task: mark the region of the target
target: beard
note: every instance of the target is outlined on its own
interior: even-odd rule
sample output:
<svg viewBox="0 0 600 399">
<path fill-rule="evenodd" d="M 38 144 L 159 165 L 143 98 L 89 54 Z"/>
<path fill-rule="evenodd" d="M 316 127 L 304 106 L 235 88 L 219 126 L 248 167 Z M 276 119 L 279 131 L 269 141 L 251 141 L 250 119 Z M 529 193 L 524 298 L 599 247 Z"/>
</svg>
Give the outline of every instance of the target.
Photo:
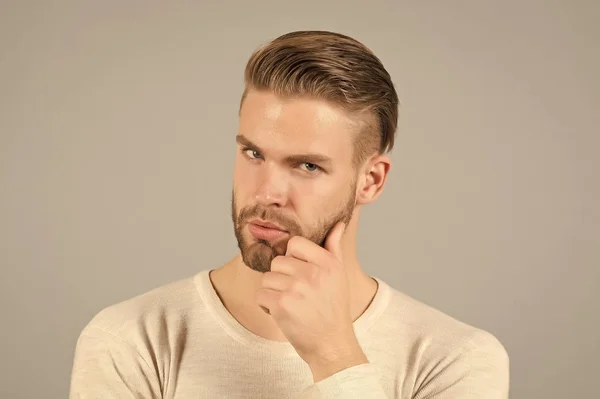
<svg viewBox="0 0 600 399">
<path fill-rule="evenodd" d="M 251 269 L 263 273 L 271 271 L 271 262 L 276 256 L 285 254 L 287 247 L 287 241 L 293 236 L 299 235 L 324 248 L 327 235 L 338 222 L 342 221 L 347 225 L 351 220 L 356 203 L 356 184 L 353 182 L 351 192 L 343 203 L 333 212 L 320 218 L 308 228 L 303 228 L 295 221 L 285 216 L 279 209 L 255 205 L 246 207 L 238 211 L 236 200 L 235 189 L 232 193 L 232 207 L 231 212 L 235 235 L 241 254 L 243 262 Z M 268 241 L 252 237 L 248 238 L 244 235 L 243 229 L 250 220 L 255 218 L 260 219 L 278 224 L 289 233 L 289 238 L 280 242 L 272 243 Z"/>
</svg>

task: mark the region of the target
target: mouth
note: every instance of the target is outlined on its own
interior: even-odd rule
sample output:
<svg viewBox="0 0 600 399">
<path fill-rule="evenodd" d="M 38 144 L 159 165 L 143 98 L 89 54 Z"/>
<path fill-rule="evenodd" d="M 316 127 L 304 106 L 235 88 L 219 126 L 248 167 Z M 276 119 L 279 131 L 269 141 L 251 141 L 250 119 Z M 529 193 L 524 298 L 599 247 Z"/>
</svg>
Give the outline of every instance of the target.
<svg viewBox="0 0 600 399">
<path fill-rule="evenodd" d="M 287 231 L 280 226 L 269 222 L 255 219 L 248 222 L 248 228 L 251 234 L 254 238 L 269 241 L 274 241 L 279 239 L 289 234 Z"/>
<path fill-rule="evenodd" d="M 284 228 L 276 224 L 258 219 L 254 219 L 249 221 L 249 224 L 251 224 L 268 229 L 271 229 L 278 230 L 283 232 L 287 232 Z"/>
</svg>

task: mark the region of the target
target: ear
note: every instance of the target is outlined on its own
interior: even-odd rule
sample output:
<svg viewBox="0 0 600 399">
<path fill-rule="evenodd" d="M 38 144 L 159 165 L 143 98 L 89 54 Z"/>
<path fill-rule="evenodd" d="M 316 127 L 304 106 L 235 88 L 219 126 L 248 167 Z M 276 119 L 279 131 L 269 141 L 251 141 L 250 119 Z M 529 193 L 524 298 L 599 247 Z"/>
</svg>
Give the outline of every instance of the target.
<svg viewBox="0 0 600 399">
<path fill-rule="evenodd" d="M 361 174 L 361 178 L 362 184 L 358 187 L 357 198 L 357 203 L 363 205 L 368 204 L 374 201 L 378 198 L 382 191 L 386 182 L 387 176 L 391 169 L 391 159 L 386 155 L 377 155 L 366 163 Z"/>
</svg>

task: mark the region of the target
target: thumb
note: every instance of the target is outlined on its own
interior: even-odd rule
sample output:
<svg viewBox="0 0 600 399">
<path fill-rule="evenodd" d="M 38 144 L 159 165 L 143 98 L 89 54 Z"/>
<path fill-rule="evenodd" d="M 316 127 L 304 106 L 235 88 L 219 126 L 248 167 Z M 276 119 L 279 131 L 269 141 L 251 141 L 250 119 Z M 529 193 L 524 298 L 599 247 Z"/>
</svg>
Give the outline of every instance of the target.
<svg viewBox="0 0 600 399">
<path fill-rule="evenodd" d="M 337 258 L 341 261 L 342 259 L 342 252 L 341 243 L 344 232 L 346 227 L 345 223 L 340 221 L 331 229 L 325 241 L 325 249 L 332 253 Z"/>
</svg>

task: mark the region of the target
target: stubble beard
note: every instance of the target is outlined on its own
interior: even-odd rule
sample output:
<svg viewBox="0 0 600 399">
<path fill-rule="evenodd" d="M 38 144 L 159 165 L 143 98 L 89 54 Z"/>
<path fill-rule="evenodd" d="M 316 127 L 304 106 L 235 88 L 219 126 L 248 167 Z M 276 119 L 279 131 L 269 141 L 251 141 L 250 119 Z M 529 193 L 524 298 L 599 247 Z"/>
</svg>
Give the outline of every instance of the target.
<svg viewBox="0 0 600 399">
<path fill-rule="evenodd" d="M 235 191 L 232 192 L 231 211 L 235 235 L 244 264 L 253 270 L 263 273 L 270 271 L 271 267 L 271 262 L 276 256 L 285 254 L 287 246 L 287 239 L 274 245 L 268 241 L 256 239 L 253 237 L 247 238 L 243 231 L 249 220 L 256 218 L 276 223 L 289 232 L 289 237 L 300 235 L 323 247 L 328 234 L 335 225 L 342 220 L 347 225 L 352 217 L 356 202 L 356 185 L 353 184 L 347 199 L 334 213 L 321 218 L 310 228 L 303 229 L 294 221 L 284 216 L 274 208 L 266 208 L 259 205 L 248 206 L 238 211 L 237 208 Z"/>
</svg>

